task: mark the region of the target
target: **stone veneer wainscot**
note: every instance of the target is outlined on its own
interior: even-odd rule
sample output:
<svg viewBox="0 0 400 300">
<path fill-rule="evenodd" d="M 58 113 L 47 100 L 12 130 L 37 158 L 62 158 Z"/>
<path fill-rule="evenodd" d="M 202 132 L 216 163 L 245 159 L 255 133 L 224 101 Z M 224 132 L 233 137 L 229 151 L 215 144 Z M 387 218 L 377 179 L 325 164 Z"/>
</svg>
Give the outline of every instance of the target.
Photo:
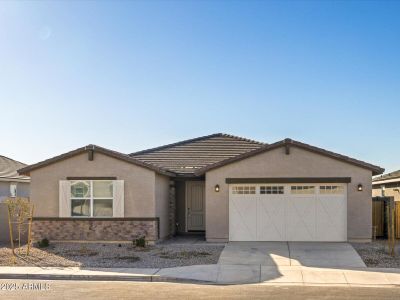
<svg viewBox="0 0 400 300">
<path fill-rule="evenodd" d="M 158 240 L 159 228 L 159 218 L 34 218 L 32 224 L 32 240 L 37 241 L 46 238 L 50 240 L 57 240 L 96 241 L 132 241 L 137 238 L 144 236 L 147 241 L 154 241 Z"/>
</svg>

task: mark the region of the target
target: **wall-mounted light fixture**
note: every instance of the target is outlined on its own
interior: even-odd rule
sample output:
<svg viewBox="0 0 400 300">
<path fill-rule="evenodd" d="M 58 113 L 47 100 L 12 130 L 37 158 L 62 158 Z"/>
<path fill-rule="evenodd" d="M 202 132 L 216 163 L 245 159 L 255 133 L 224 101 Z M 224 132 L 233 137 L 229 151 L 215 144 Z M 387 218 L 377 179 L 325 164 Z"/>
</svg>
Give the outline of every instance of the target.
<svg viewBox="0 0 400 300">
<path fill-rule="evenodd" d="M 357 189 L 357 191 L 363 191 L 363 185 L 362 184 L 358 184 Z"/>
<path fill-rule="evenodd" d="M 218 184 L 214 186 L 216 187 L 214 188 L 215 190 L 215 192 L 219 192 L 220 190 L 220 186 Z"/>
</svg>

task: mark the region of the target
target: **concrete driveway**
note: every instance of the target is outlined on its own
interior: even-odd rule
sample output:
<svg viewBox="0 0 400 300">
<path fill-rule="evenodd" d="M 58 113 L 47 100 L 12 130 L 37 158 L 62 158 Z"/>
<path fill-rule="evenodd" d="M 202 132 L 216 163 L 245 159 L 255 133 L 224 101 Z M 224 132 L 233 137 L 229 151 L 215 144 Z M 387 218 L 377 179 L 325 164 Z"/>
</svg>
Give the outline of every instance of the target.
<svg viewBox="0 0 400 300">
<path fill-rule="evenodd" d="M 366 266 L 359 255 L 349 243 L 313 242 L 230 242 L 224 248 L 219 259 L 218 264 L 223 265 L 250 265 L 273 266 L 300 266 L 326 268 L 362 268 Z"/>
</svg>

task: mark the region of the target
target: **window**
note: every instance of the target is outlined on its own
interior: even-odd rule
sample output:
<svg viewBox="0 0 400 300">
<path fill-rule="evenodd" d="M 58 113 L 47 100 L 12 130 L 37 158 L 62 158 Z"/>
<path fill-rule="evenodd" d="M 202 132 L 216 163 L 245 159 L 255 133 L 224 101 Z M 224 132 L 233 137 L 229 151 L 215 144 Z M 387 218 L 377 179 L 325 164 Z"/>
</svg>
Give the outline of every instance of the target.
<svg viewBox="0 0 400 300">
<path fill-rule="evenodd" d="M 256 187 L 254 186 L 235 186 L 233 187 L 232 188 L 232 194 L 255 194 L 256 192 Z"/>
<path fill-rule="evenodd" d="M 261 186 L 260 189 L 260 194 L 284 194 L 284 186 Z"/>
<path fill-rule="evenodd" d="M 11 183 L 10 186 L 10 197 L 16 197 L 17 195 L 17 184 L 15 183 Z"/>
<path fill-rule="evenodd" d="M 324 185 L 326 186 L 320 186 L 320 190 L 319 188 L 320 194 L 343 194 L 344 192 L 344 187 L 342 186 Z"/>
<path fill-rule="evenodd" d="M 315 187 L 313 186 L 291 186 L 291 194 L 314 194 L 315 192 Z"/>
<path fill-rule="evenodd" d="M 113 203 L 114 197 L 113 184 L 113 180 L 79 180 L 75 181 L 71 181 L 71 216 L 76 217 L 113 217 Z"/>
</svg>

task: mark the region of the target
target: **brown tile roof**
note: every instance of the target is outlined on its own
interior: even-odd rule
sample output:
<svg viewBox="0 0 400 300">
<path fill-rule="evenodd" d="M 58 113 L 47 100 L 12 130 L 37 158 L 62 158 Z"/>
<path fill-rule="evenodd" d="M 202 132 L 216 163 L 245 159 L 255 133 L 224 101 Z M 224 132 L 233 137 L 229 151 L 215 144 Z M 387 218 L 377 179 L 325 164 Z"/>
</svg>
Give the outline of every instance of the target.
<svg viewBox="0 0 400 300">
<path fill-rule="evenodd" d="M 383 173 L 384 169 L 378 166 L 374 165 L 352 158 L 323 149 L 293 140 L 287 139 L 271 144 L 267 145 L 267 144 L 254 150 L 216 163 L 197 170 L 196 169 L 195 175 L 203 175 L 208 171 L 228 164 L 237 161 L 280 147 L 289 147 L 294 146 L 300 148 L 322 155 L 345 162 L 351 164 L 364 168 L 368 169 L 372 171 L 373 175 L 377 175 Z"/>
<path fill-rule="evenodd" d="M 187 176 L 194 175 L 195 171 L 197 170 L 217 163 L 252 151 L 266 145 L 263 143 L 227 134 L 218 133 L 193 139 L 186 140 L 176 143 L 137 152 L 130 154 L 131 157 L 155 166 L 160 167 L 183 176 Z"/>
<path fill-rule="evenodd" d="M 23 168 L 18 170 L 19 174 L 29 175 L 31 171 L 54 163 L 74 156 L 79 154 L 93 150 L 94 153 L 98 152 L 117 159 L 121 160 L 150 169 L 162 174 L 169 176 L 174 176 L 174 174 L 164 169 L 145 162 L 141 161 L 122 153 L 108 149 L 95 145 L 90 144 L 90 145 L 85 146 L 77 149 L 54 157 L 32 165 Z"/>
<path fill-rule="evenodd" d="M 400 170 L 398 170 L 390 173 L 384 174 L 380 176 L 374 177 L 372 181 L 374 182 L 378 181 L 389 180 L 396 179 L 398 178 L 400 182 Z"/>
<path fill-rule="evenodd" d="M 21 175 L 29 175 L 30 171 L 91 150 L 131 163 L 147 168 L 168 176 L 202 176 L 209 170 L 265 152 L 282 146 L 289 147 L 293 146 L 305 149 L 309 151 L 364 168 L 371 170 L 374 176 L 383 173 L 384 169 L 374 165 L 342 155 L 316 147 L 289 139 L 283 140 L 270 145 L 252 140 L 227 134 L 219 133 L 166 145 L 129 154 L 125 154 L 94 145 L 89 145 L 23 168 L 17 171 Z"/>
<path fill-rule="evenodd" d="M 16 161 L 7 157 L 3 156 L 0 155 L 0 181 L 14 181 L 29 182 L 30 178 L 26 176 L 20 175 L 18 174 L 17 170 L 21 168 L 26 166 L 26 164 Z"/>
</svg>

